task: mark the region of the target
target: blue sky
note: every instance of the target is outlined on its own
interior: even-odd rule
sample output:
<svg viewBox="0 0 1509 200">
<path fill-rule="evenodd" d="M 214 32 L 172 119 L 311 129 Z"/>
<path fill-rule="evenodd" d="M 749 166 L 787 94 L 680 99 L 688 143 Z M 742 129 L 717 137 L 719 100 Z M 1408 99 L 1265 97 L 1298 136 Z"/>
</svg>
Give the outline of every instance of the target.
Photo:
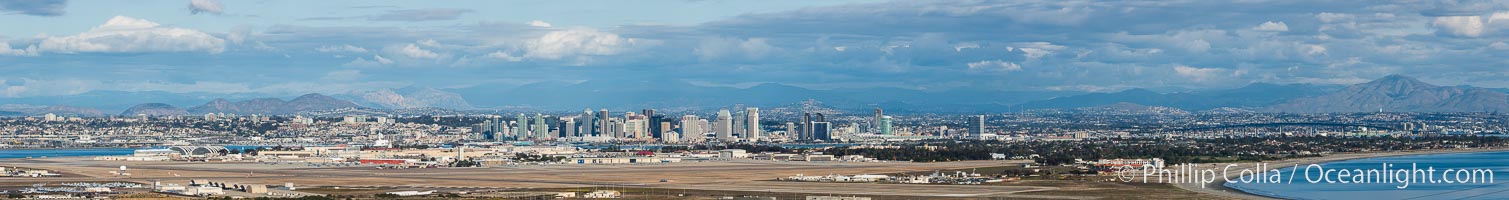
<svg viewBox="0 0 1509 200">
<path fill-rule="evenodd" d="M 1352 84 L 1392 74 L 1406 74 L 1437 84 L 1509 87 L 1509 68 L 1503 67 L 1509 54 L 1509 2 L 1499 1 L 1162 1 L 433 1 L 212 1 L 91 1 L 41 0 L 0 2 L 0 88 L 0 97 L 27 97 L 77 94 L 94 90 L 291 94 L 314 92 L 330 93 L 410 86 L 446 88 L 491 87 L 505 88 L 542 81 L 577 82 L 591 80 L 666 79 L 706 85 L 747 86 L 763 83 L 778 83 L 817 89 L 887 87 L 939 90 L 966 87 L 1020 90 L 1115 91 L 1133 88 L 1232 88 L 1256 82 Z"/>
</svg>

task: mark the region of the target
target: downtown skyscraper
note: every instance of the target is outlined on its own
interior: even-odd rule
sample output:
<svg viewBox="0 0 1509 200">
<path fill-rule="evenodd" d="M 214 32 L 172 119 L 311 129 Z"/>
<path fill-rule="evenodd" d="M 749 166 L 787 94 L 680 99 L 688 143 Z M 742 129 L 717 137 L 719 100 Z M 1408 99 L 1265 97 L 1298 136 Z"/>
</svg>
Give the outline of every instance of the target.
<svg viewBox="0 0 1509 200">
<path fill-rule="evenodd" d="M 757 142 L 761 140 L 762 134 L 762 129 L 760 123 L 759 108 L 755 107 L 750 107 L 745 109 L 745 127 L 744 135 L 742 135 L 747 141 L 752 142 Z"/>
<path fill-rule="evenodd" d="M 715 128 L 714 128 L 716 136 L 718 140 L 727 141 L 733 141 L 732 133 L 733 135 L 733 122 L 732 115 L 728 109 L 722 109 L 716 114 Z"/>
<path fill-rule="evenodd" d="M 700 120 L 698 116 L 694 115 L 684 115 L 681 119 L 681 131 L 679 137 L 672 138 L 668 137 L 665 139 L 670 140 L 680 141 L 693 139 L 695 137 L 699 137 L 706 132 L 699 126 Z"/>
</svg>

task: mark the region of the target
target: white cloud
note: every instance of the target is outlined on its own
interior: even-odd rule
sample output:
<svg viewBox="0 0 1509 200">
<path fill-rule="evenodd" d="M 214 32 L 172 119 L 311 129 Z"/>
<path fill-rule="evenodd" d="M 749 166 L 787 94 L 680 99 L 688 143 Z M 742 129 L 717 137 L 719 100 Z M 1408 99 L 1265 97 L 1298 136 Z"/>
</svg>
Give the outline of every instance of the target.
<svg viewBox="0 0 1509 200">
<path fill-rule="evenodd" d="M 969 63 L 966 65 L 972 70 L 984 70 L 1007 71 L 1018 71 L 1022 70 L 1021 66 L 1015 63 L 998 60 L 993 60 L 989 61 L 981 61 Z"/>
<path fill-rule="evenodd" d="M 1037 59 L 1049 55 L 1056 51 L 1065 49 L 1068 47 L 1053 44 L 1048 42 L 1029 42 L 1025 43 L 1017 43 L 1014 49 L 1008 47 L 1008 51 L 1019 50 L 1023 52 L 1025 56 L 1029 59 Z"/>
<path fill-rule="evenodd" d="M 742 40 L 735 38 L 713 38 L 704 40 L 692 51 L 700 58 L 707 60 L 725 58 L 736 58 L 757 59 L 776 51 L 777 47 L 768 44 L 766 38 L 750 38 L 746 40 Z"/>
<path fill-rule="evenodd" d="M 73 95 L 98 90 L 108 90 L 132 92 L 153 91 L 161 91 L 177 93 L 205 92 L 210 93 L 229 93 L 250 92 L 248 84 L 214 81 L 175 82 L 131 80 L 127 81 L 71 79 L 17 79 L 25 84 L 16 85 L 0 85 L 0 97 L 17 97 L 40 96 Z"/>
<path fill-rule="evenodd" d="M 364 53 L 369 51 L 364 48 L 347 44 L 345 45 L 335 46 L 325 45 L 327 46 L 322 46 L 316 49 L 316 51 L 324 53 Z"/>
<path fill-rule="evenodd" d="M 123 16 L 116 16 L 105 23 L 88 31 L 76 35 L 56 37 L 48 37 L 42 40 L 38 47 L 40 51 L 68 53 L 91 52 L 204 52 L 216 54 L 225 51 L 225 40 L 196 30 L 180 28 L 165 28 L 156 23 L 150 21 Z"/>
<path fill-rule="evenodd" d="M 616 34 L 589 29 L 572 29 L 551 32 L 526 43 L 527 51 L 523 56 L 527 58 L 555 60 L 573 56 L 615 55 L 640 41 L 632 38 L 623 38 Z"/>
<path fill-rule="evenodd" d="M 11 46 L 7 43 L 3 41 L 0 41 L 0 56 L 38 56 L 37 47 L 33 45 L 34 46 L 29 46 L 23 49 L 21 48 L 15 49 L 11 49 Z"/>
<path fill-rule="evenodd" d="M 240 44 L 244 42 L 247 37 L 251 32 L 251 28 L 248 26 L 236 26 L 231 29 L 226 35 L 226 39 L 230 41 L 234 44 Z"/>
<path fill-rule="evenodd" d="M 1342 13 L 1337 13 L 1323 12 L 1316 15 L 1316 18 L 1322 22 L 1329 23 L 1336 22 L 1340 22 L 1346 20 L 1351 20 L 1353 15 Z"/>
<path fill-rule="evenodd" d="M 217 14 L 223 14 L 223 5 L 217 0 L 191 0 L 189 6 L 188 6 L 192 14 L 206 13 Z"/>
<path fill-rule="evenodd" d="M 962 50 L 967 49 L 973 49 L 982 47 L 978 44 L 972 43 L 962 43 L 954 46 L 956 52 L 962 52 Z"/>
<path fill-rule="evenodd" d="M 352 67 L 373 67 L 391 64 L 395 63 L 394 61 L 383 57 L 379 55 L 373 55 L 373 59 L 369 60 L 364 58 L 357 58 L 347 63 L 343 64 L 343 66 Z"/>
<path fill-rule="evenodd" d="M 495 51 L 497 52 L 490 53 L 486 55 L 486 57 L 491 58 L 514 62 L 522 61 L 524 59 L 521 57 L 515 56 L 505 52 L 501 51 Z"/>
<path fill-rule="evenodd" d="M 1276 21 L 1267 21 L 1253 28 L 1254 30 L 1261 31 L 1284 32 L 1288 31 L 1289 27 L 1284 22 L 1280 21 L 1274 22 Z"/>
<path fill-rule="evenodd" d="M 1183 47 L 1192 52 L 1205 52 L 1211 48 L 1211 43 L 1203 39 L 1198 39 L 1183 43 Z"/>
<path fill-rule="evenodd" d="M 1214 80 L 1218 76 L 1222 74 L 1226 70 L 1214 68 L 1202 68 L 1192 67 L 1184 65 L 1177 65 L 1172 69 L 1179 75 L 1188 78 L 1196 82 L 1203 82 L 1209 80 Z"/>
<path fill-rule="evenodd" d="M 542 21 L 538 20 L 535 20 L 528 22 L 527 25 L 535 27 L 543 27 L 545 28 L 552 27 L 552 24 Z"/>
<path fill-rule="evenodd" d="M 1509 50 L 1509 45 L 1502 41 L 1498 41 L 1500 42 L 1495 42 L 1490 44 L 1489 47 L 1494 49 L 1501 50 Z"/>
<path fill-rule="evenodd" d="M 258 41 L 254 43 L 253 42 L 252 47 L 257 50 L 268 51 L 277 51 L 278 49 L 267 44 L 261 41 Z"/>
<path fill-rule="evenodd" d="M 1482 17 L 1478 16 L 1443 16 L 1435 18 L 1432 24 L 1433 25 L 1452 35 L 1470 37 L 1476 37 L 1484 33 L 1485 29 Z"/>
<path fill-rule="evenodd" d="M 397 50 L 398 54 L 411 58 L 438 59 L 443 56 L 430 50 L 423 49 L 419 47 L 414 44 L 409 44 Z"/>
<path fill-rule="evenodd" d="M 441 45 L 439 42 L 433 39 L 423 39 L 425 40 L 420 40 L 416 42 L 418 44 L 423 46 L 424 47 L 440 47 Z"/>
<path fill-rule="evenodd" d="M 1307 45 L 1306 55 L 1308 55 L 1312 56 L 1326 54 L 1328 50 L 1325 46 L 1319 45 Z"/>
</svg>

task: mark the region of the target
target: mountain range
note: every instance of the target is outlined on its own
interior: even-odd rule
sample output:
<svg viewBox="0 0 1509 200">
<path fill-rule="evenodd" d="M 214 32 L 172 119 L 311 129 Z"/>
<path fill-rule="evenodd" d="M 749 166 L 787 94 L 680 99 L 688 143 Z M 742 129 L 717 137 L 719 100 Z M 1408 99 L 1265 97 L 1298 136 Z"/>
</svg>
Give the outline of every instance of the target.
<svg viewBox="0 0 1509 200">
<path fill-rule="evenodd" d="M 48 113 L 52 113 L 57 115 L 70 116 L 100 116 L 104 115 L 102 111 L 90 108 L 57 105 L 47 106 L 20 104 L 7 104 L 3 105 L 0 105 L 0 116 L 9 115 L 44 115 Z"/>
<path fill-rule="evenodd" d="M 275 98 L 260 98 L 242 101 L 233 102 L 225 99 L 216 99 L 205 104 L 193 107 L 187 109 L 187 112 L 195 114 L 210 113 L 220 113 L 241 114 L 245 115 L 254 114 L 292 114 L 301 112 L 329 110 L 343 108 L 356 108 L 360 106 L 352 102 L 338 99 L 316 93 L 311 93 L 286 101 Z"/>
<path fill-rule="evenodd" d="M 1407 76 L 1393 75 L 1369 82 L 1350 86 L 1329 94 L 1295 99 L 1291 101 L 1267 107 L 1263 110 L 1270 112 L 1363 112 L 1386 111 L 1423 112 L 1502 112 L 1509 111 L 1509 94 L 1488 89 L 1466 86 L 1435 86 Z"/>
<path fill-rule="evenodd" d="M 419 87 L 412 86 L 396 89 L 388 89 L 353 91 L 346 94 L 342 94 L 334 95 L 333 97 L 344 100 L 350 101 L 364 107 L 392 109 L 435 108 L 462 110 L 473 109 L 472 105 L 465 100 L 460 94 L 449 92 L 427 87 Z"/>
<path fill-rule="evenodd" d="M 708 86 L 673 80 L 599 80 L 580 82 L 542 82 L 512 87 L 477 87 L 444 89 L 417 87 L 356 91 L 331 96 L 307 94 L 288 100 L 244 94 L 229 94 L 230 98 L 215 98 L 186 103 L 210 96 L 206 94 L 178 94 L 159 92 L 143 92 L 141 97 L 127 92 L 90 92 L 70 97 L 37 97 L 1 99 L 0 115 L 35 115 L 47 113 L 88 116 L 104 115 L 99 109 L 111 108 L 116 104 L 71 105 L 65 103 L 76 102 L 107 101 L 98 98 L 121 97 L 122 101 L 149 100 L 124 109 L 123 115 L 169 115 L 215 113 L 248 114 L 289 114 L 347 108 L 361 108 L 394 112 L 448 110 L 505 110 L 573 111 L 588 107 L 615 110 L 659 109 L 663 112 L 707 111 L 739 104 L 765 108 L 772 112 L 792 112 L 803 105 L 818 105 L 832 112 L 862 112 L 879 107 L 891 113 L 925 112 L 960 113 L 1020 112 L 1039 110 L 1054 110 L 1068 112 L 1119 112 L 1169 114 L 1199 113 L 1284 112 L 1296 113 L 1397 111 L 1402 112 L 1509 112 L 1509 96 L 1505 89 L 1432 85 L 1407 76 L 1393 75 L 1368 82 L 1352 85 L 1290 84 L 1254 83 L 1240 88 L 1166 93 L 1145 89 L 1135 89 L 1106 93 L 1051 91 L 1009 91 L 984 88 L 960 88 L 948 90 L 920 90 L 897 88 L 860 88 L 813 89 L 773 83 L 759 84 L 748 87 Z M 59 100 L 51 106 L 24 104 L 48 99 Z M 485 99 L 479 107 L 469 100 Z M 173 105 L 197 105 L 186 109 Z"/>
</svg>

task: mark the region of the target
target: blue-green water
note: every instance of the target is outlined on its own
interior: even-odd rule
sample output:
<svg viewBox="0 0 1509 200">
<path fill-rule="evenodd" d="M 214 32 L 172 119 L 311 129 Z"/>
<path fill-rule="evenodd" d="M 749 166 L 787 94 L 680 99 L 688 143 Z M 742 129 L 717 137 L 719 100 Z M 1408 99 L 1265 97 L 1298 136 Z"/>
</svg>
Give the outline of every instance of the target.
<svg viewBox="0 0 1509 200">
<path fill-rule="evenodd" d="M 1472 183 L 1455 183 L 1415 181 L 1400 189 L 1404 184 L 1398 181 L 1391 181 L 1387 183 L 1326 183 L 1321 177 L 1327 177 L 1334 181 L 1339 179 L 1335 172 L 1327 176 L 1322 176 L 1322 169 L 1301 164 L 1297 169 L 1292 166 L 1272 166 L 1281 170 L 1283 183 L 1227 183 L 1226 186 L 1253 194 L 1286 199 L 1364 199 L 1369 200 L 1392 199 L 1509 199 L 1509 151 L 1494 152 L 1435 154 L 1358 159 L 1325 163 L 1319 165 L 1325 169 L 1363 169 L 1382 169 L 1384 163 L 1393 164 L 1387 171 L 1396 172 L 1400 169 L 1410 170 L 1417 169 L 1424 170 L 1432 166 L 1436 171 L 1432 175 L 1437 182 L 1445 179 L 1464 180 L 1442 175 L 1446 169 L 1484 169 L 1493 171 L 1491 183 L 1483 179 L 1478 179 Z M 1398 180 L 1399 176 L 1393 176 L 1389 179 Z M 1311 184 L 1310 180 L 1321 181 Z"/>
<path fill-rule="evenodd" d="M 119 155 L 130 155 L 137 149 L 125 148 L 92 148 L 90 149 L 0 149 L 0 159 L 17 158 L 24 158 L 57 157 L 80 156 L 96 156 Z"/>
<path fill-rule="evenodd" d="M 125 155 L 133 154 L 135 150 L 144 149 L 163 149 L 168 147 L 152 147 L 150 148 L 95 148 L 73 149 L 0 149 L 0 159 L 19 158 L 61 157 L 84 156 L 102 156 Z M 228 149 L 240 150 L 253 149 L 267 146 L 224 146 Z"/>
</svg>

